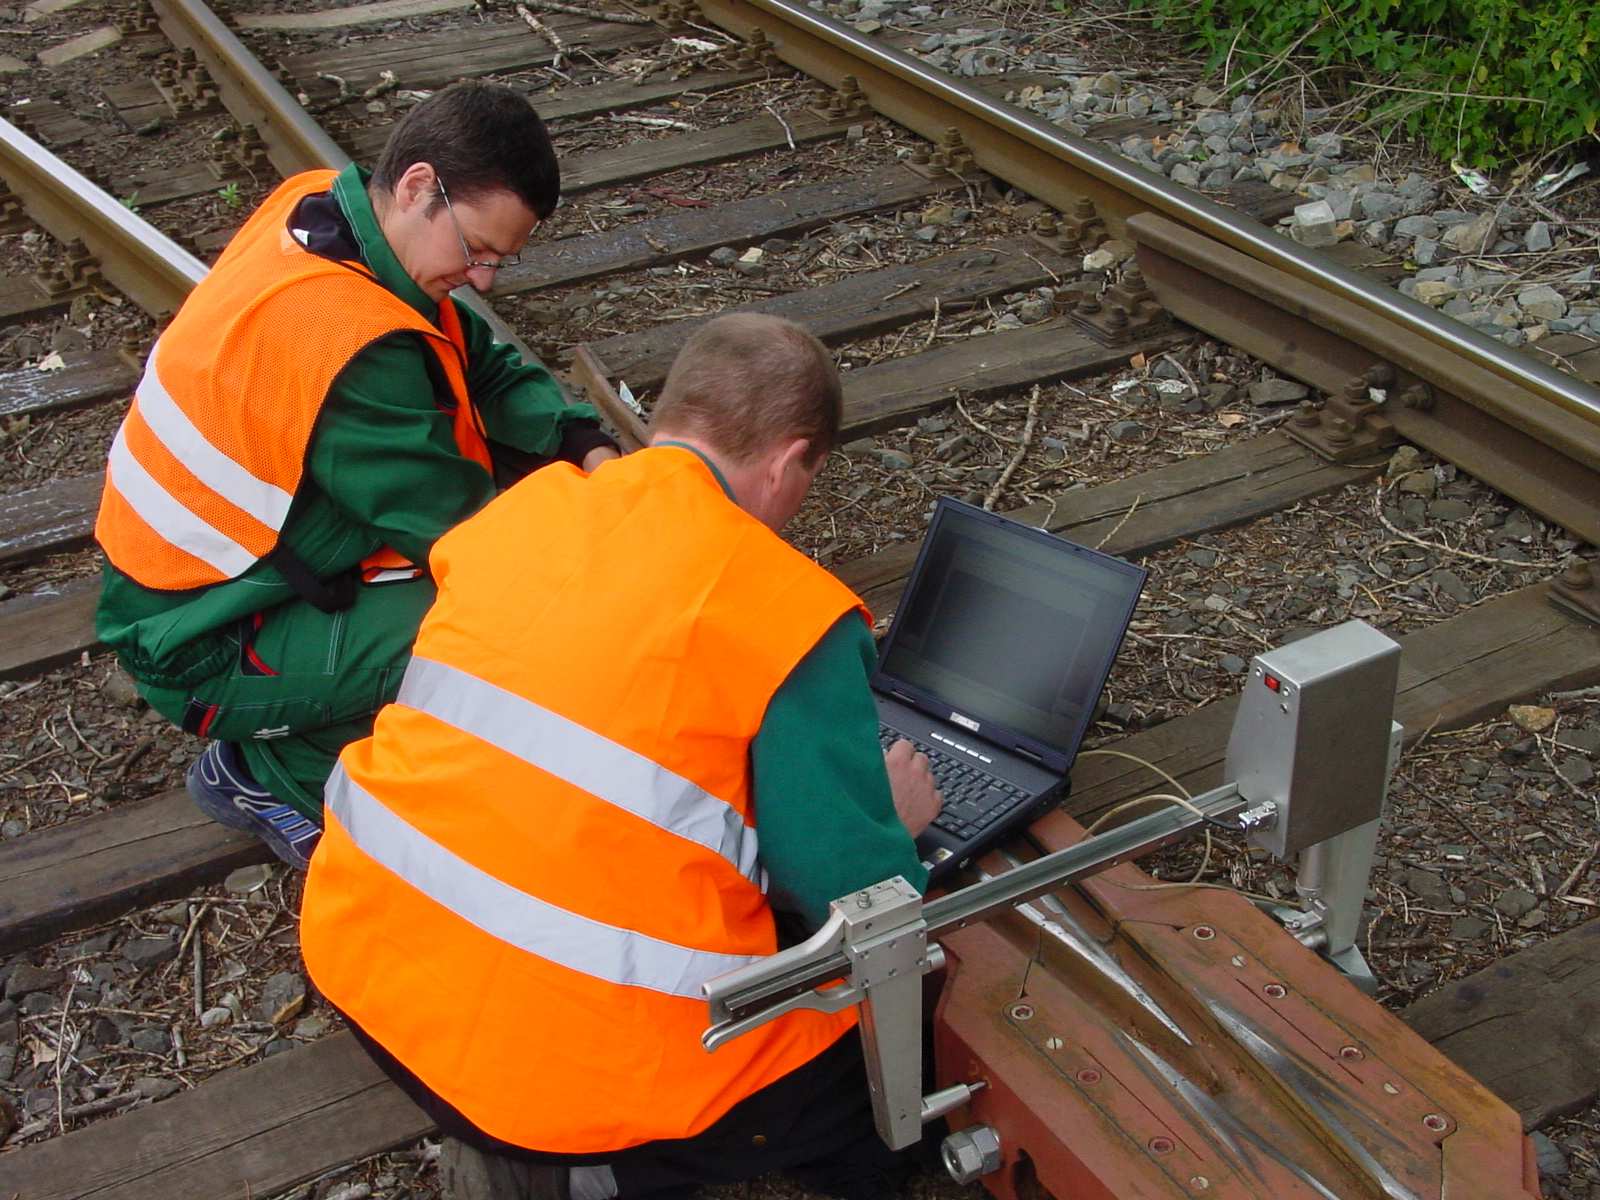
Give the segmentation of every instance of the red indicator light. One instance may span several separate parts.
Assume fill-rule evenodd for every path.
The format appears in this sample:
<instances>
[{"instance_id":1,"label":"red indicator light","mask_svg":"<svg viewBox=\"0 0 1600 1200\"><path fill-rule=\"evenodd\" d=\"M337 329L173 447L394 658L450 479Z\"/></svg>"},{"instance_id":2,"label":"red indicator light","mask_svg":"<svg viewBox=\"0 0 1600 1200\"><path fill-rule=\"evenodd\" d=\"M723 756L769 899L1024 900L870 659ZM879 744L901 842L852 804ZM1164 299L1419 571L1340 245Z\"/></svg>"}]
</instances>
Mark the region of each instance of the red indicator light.
<instances>
[{"instance_id":1,"label":"red indicator light","mask_svg":"<svg viewBox=\"0 0 1600 1200\"><path fill-rule=\"evenodd\" d=\"M1279 692L1281 688L1281 683L1279 679L1267 673L1264 677L1265 684L1270 691Z\"/></svg>"}]
</instances>

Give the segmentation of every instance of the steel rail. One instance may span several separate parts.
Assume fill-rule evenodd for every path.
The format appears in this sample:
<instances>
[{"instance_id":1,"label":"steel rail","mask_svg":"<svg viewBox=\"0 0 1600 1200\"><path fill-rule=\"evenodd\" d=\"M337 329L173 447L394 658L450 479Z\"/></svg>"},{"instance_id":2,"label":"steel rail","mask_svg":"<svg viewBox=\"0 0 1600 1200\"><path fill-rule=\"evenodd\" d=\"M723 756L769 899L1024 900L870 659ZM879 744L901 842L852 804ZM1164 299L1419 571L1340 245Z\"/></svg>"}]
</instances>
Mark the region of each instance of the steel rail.
<instances>
[{"instance_id":1,"label":"steel rail","mask_svg":"<svg viewBox=\"0 0 1600 1200\"><path fill-rule=\"evenodd\" d=\"M226 25L200 0L151 0L162 30L175 45L192 50L214 80L225 108L238 123L256 128L267 148L269 159L284 176L321 168L341 170L352 161L349 155L331 138ZM496 339L511 344L527 362L539 362L533 351L469 284L451 293L457 301L487 321Z\"/></svg>"},{"instance_id":2,"label":"steel rail","mask_svg":"<svg viewBox=\"0 0 1600 1200\"><path fill-rule=\"evenodd\" d=\"M31 218L63 243L78 239L96 256L105 278L150 314L160 316L175 311L189 291L206 274L205 264L10 123L0 119L0 172L24 205Z\"/></svg>"},{"instance_id":3,"label":"steel rail","mask_svg":"<svg viewBox=\"0 0 1600 1200\"><path fill-rule=\"evenodd\" d=\"M845 75L854 76L874 109L930 139L952 128L959 132L978 166L1065 212L1084 195L1095 202L1100 216L1120 232L1129 215L1152 210L1279 270L1315 282L1319 287L1522 387L1547 402L1580 415L1595 425L1595 444L1600 446L1600 390L1513 350L1337 263L1333 263L1208 199L1181 188L1088 140L1068 135L1037 116L994 99L793 0L697 0L701 9L718 26L746 37L759 28L783 61L836 87Z\"/></svg>"}]
</instances>

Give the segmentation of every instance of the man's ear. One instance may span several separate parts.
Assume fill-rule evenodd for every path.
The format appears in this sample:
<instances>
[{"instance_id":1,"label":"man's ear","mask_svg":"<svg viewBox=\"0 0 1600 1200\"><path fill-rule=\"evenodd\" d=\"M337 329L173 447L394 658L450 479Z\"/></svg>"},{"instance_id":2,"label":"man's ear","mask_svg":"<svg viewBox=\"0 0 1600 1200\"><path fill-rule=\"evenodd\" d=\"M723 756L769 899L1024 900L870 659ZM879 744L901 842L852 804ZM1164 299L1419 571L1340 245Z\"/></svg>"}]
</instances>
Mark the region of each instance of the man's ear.
<instances>
[{"instance_id":1,"label":"man's ear","mask_svg":"<svg viewBox=\"0 0 1600 1200\"><path fill-rule=\"evenodd\" d=\"M395 185L395 201L400 208L407 211L420 203L425 204L430 203L437 184L437 174L430 163L424 161L411 164L400 176Z\"/></svg>"}]
</instances>

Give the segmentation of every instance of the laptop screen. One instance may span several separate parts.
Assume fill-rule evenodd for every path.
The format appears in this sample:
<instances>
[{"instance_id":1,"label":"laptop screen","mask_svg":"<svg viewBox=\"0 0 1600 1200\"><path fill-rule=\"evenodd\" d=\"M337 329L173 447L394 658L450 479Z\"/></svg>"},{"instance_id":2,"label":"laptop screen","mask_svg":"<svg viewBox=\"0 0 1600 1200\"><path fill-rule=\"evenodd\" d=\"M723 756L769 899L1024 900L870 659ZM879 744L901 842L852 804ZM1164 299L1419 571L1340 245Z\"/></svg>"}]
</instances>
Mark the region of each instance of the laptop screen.
<instances>
[{"instance_id":1,"label":"laptop screen","mask_svg":"<svg viewBox=\"0 0 1600 1200\"><path fill-rule=\"evenodd\" d=\"M1011 520L947 499L942 499L886 643L876 683L911 693L918 705L1005 745L1013 733L1070 760L1089 722L1135 606L1145 575L1143 569Z\"/></svg>"}]
</instances>

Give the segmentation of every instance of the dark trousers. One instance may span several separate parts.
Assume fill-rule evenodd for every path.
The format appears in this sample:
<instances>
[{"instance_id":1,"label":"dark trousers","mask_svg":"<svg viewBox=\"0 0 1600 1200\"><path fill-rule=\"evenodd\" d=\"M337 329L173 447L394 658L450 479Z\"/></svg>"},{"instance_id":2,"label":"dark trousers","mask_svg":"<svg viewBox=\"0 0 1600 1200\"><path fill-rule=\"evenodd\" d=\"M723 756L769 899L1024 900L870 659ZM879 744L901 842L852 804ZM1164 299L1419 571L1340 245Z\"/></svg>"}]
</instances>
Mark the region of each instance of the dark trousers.
<instances>
[{"instance_id":1,"label":"dark trousers","mask_svg":"<svg viewBox=\"0 0 1600 1200\"><path fill-rule=\"evenodd\" d=\"M647 1143L609 1154L574 1156L548 1154L505 1143L480 1130L351 1022L351 1030L371 1057L445 1133L486 1152L533 1162L611 1166L621 1198L689 1196L702 1186L734 1182L780 1171L810 1190L853 1200L876 1200L895 1195L920 1165L932 1134L907 1151L891 1152L875 1132L859 1037L853 1030L811 1061L740 1102L713 1125L694 1137Z\"/></svg>"}]
</instances>

